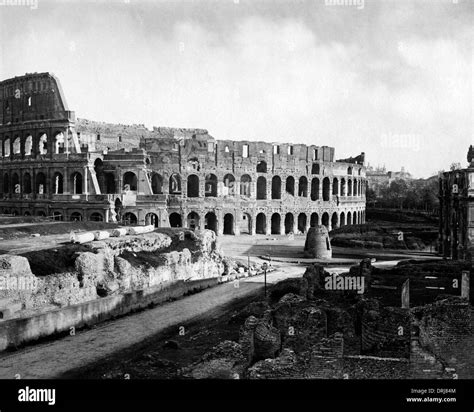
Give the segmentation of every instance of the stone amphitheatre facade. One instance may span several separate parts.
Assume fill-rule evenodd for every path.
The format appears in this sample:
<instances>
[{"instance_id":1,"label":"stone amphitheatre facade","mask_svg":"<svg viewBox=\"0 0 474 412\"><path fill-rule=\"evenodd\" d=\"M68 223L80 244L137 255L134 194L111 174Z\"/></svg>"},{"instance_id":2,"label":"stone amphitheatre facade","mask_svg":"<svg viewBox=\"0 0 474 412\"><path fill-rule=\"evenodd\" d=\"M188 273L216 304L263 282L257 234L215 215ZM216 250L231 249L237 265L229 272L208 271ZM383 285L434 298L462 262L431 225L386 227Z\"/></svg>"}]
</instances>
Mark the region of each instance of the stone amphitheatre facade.
<instances>
[{"instance_id":1,"label":"stone amphitheatre facade","mask_svg":"<svg viewBox=\"0 0 474 412\"><path fill-rule=\"evenodd\" d=\"M273 143L254 141L217 140L204 129L155 128L150 130L141 125L121 125L77 119L69 109L58 79L50 73L33 73L0 82L0 134L1 148L0 169L0 213L23 215L48 216L57 220L90 220L128 223L153 224L158 227L209 228L218 234L277 234L306 232L310 226L321 224L330 229L344 225L365 223L365 204L366 172L363 153L353 158L334 160L334 148L325 146Z\"/></svg>"}]
</instances>

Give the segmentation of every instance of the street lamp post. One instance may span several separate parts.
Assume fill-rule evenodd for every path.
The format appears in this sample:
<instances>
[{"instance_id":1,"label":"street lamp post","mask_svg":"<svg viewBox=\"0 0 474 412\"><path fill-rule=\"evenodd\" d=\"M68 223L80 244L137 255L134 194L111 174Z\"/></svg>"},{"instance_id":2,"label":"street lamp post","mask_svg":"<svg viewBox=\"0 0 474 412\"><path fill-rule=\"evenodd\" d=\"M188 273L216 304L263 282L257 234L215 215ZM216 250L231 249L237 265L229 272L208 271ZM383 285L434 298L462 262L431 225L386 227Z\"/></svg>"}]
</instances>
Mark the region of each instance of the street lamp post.
<instances>
[{"instance_id":1,"label":"street lamp post","mask_svg":"<svg viewBox=\"0 0 474 412\"><path fill-rule=\"evenodd\" d=\"M267 296L267 270L268 266L266 262L265 261L262 265L262 269L264 270L264 287L265 299Z\"/></svg>"}]
</instances>

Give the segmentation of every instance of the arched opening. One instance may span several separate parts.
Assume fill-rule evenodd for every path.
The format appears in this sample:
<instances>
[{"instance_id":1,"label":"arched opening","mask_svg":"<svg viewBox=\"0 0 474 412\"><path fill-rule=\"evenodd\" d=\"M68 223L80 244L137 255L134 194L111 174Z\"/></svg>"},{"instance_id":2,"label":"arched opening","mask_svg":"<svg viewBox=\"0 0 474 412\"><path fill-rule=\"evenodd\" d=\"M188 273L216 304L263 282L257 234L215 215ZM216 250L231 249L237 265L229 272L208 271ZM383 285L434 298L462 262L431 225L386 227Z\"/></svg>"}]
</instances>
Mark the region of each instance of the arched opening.
<instances>
[{"instance_id":1,"label":"arched opening","mask_svg":"<svg viewBox=\"0 0 474 412\"><path fill-rule=\"evenodd\" d=\"M55 153L57 154L64 153L65 149L65 143L64 134L61 132L60 132L56 134L54 141Z\"/></svg>"},{"instance_id":2,"label":"arched opening","mask_svg":"<svg viewBox=\"0 0 474 412\"><path fill-rule=\"evenodd\" d=\"M31 216L31 213L29 211L25 211L24 214L24 216Z\"/></svg>"},{"instance_id":3,"label":"arched opening","mask_svg":"<svg viewBox=\"0 0 474 412\"><path fill-rule=\"evenodd\" d=\"M298 231L302 233L305 233L306 229L307 219L307 215L304 213L300 213L298 216Z\"/></svg>"},{"instance_id":4,"label":"arched opening","mask_svg":"<svg viewBox=\"0 0 474 412\"><path fill-rule=\"evenodd\" d=\"M256 169L257 173L267 173L267 163L264 161L258 161Z\"/></svg>"},{"instance_id":5,"label":"arched opening","mask_svg":"<svg viewBox=\"0 0 474 412\"><path fill-rule=\"evenodd\" d=\"M209 174L205 176L205 197L217 197L217 177L213 174Z\"/></svg>"},{"instance_id":6,"label":"arched opening","mask_svg":"<svg viewBox=\"0 0 474 412\"><path fill-rule=\"evenodd\" d=\"M41 195L45 193L46 193L46 177L44 173L40 172L36 175L36 193Z\"/></svg>"},{"instance_id":7,"label":"arched opening","mask_svg":"<svg viewBox=\"0 0 474 412\"><path fill-rule=\"evenodd\" d=\"M281 218L280 214L276 213L274 213L271 218L271 234L280 234L281 232Z\"/></svg>"},{"instance_id":8,"label":"arched opening","mask_svg":"<svg viewBox=\"0 0 474 412\"><path fill-rule=\"evenodd\" d=\"M70 217L70 221L82 221L82 217L81 213L77 212L72 212L74 213L71 213Z\"/></svg>"},{"instance_id":9,"label":"arched opening","mask_svg":"<svg viewBox=\"0 0 474 412\"><path fill-rule=\"evenodd\" d=\"M338 227L338 216L336 212L335 211L332 215L331 220L331 228L334 229Z\"/></svg>"},{"instance_id":10,"label":"arched opening","mask_svg":"<svg viewBox=\"0 0 474 412\"><path fill-rule=\"evenodd\" d=\"M78 172L76 172L71 175L71 181L70 183L71 191L73 195L82 194L83 192L82 182L83 178L82 179L82 174Z\"/></svg>"},{"instance_id":11,"label":"arched opening","mask_svg":"<svg viewBox=\"0 0 474 412\"><path fill-rule=\"evenodd\" d=\"M357 212L354 212L353 215L353 225L356 225L357 223Z\"/></svg>"},{"instance_id":12,"label":"arched opening","mask_svg":"<svg viewBox=\"0 0 474 412\"><path fill-rule=\"evenodd\" d=\"M272 179L272 199L281 199L281 178L278 176L274 176Z\"/></svg>"},{"instance_id":13,"label":"arched opening","mask_svg":"<svg viewBox=\"0 0 474 412\"><path fill-rule=\"evenodd\" d=\"M101 222L99 221L104 221L104 218L102 214L97 212L95 212L91 214L89 220L92 221Z\"/></svg>"},{"instance_id":14,"label":"arched opening","mask_svg":"<svg viewBox=\"0 0 474 412\"><path fill-rule=\"evenodd\" d=\"M169 219L170 227L177 228L182 227L182 219L180 214L174 212L169 215Z\"/></svg>"},{"instance_id":15,"label":"arched opening","mask_svg":"<svg viewBox=\"0 0 474 412\"><path fill-rule=\"evenodd\" d=\"M257 180L257 199L266 199L267 196L266 191L266 180L264 177L260 176Z\"/></svg>"},{"instance_id":16,"label":"arched opening","mask_svg":"<svg viewBox=\"0 0 474 412\"><path fill-rule=\"evenodd\" d=\"M246 174L241 177L240 186L240 195L248 197L252 196L251 195L251 177L248 175Z\"/></svg>"},{"instance_id":17,"label":"arched opening","mask_svg":"<svg viewBox=\"0 0 474 412\"><path fill-rule=\"evenodd\" d=\"M317 178L313 178L311 182L311 200L314 201L319 199L319 179Z\"/></svg>"},{"instance_id":18,"label":"arched opening","mask_svg":"<svg viewBox=\"0 0 474 412\"><path fill-rule=\"evenodd\" d=\"M251 227L252 223L250 214L246 213L242 213L239 225L239 230L240 234L251 234Z\"/></svg>"},{"instance_id":19,"label":"arched opening","mask_svg":"<svg viewBox=\"0 0 474 412\"><path fill-rule=\"evenodd\" d=\"M21 141L19 136L13 140L13 154L21 154Z\"/></svg>"},{"instance_id":20,"label":"arched opening","mask_svg":"<svg viewBox=\"0 0 474 412\"><path fill-rule=\"evenodd\" d=\"M346 179L342 178L340 184L340 192L341 196L346 196L346 192L344 191L346 191L345 180Z\"/></svg>"},{"instance_id":21,"label":"arched opening","mask_svg":"<svg viewBox=\"0 0 474 412\"><path fill-rule=\"evenodd\" d=\"M329 201L330 199L330 179L327 177L326 176L323 180L323 201Z\"/></svg>"},{"instance_id":22,"label":"arched opening","mask_svg":"<svg viewBox=\"0 0 474 412\"><path fill-rule=\"evenodd\" d=\"M43 211L37 211L36 216L41 217L46 217L46 213Z\"/></svg>"},{"instance_id":23,"label":"arched opening","mask_svg":"<svg viewBox=\"0 0 474 412\"><path fill-rule=\"evenodd\" d=\"M53 213L53 220L58 221L63 221L63 215L60 211L56 211L54 212Z\"/></svg>"},{"instance_id":24,"label":"arched opening","mask_svg":"<svg viewBox=\"0 0 474 412\"><path fill-rule=\"evenodd\" d=\"M256 218L256 233L259 234L266 234L266 217L264 213L259 213Z\"/></svg>"},{"instance_id":25,"label":"arched opening","mask_svg":"<svg viewBox=\"0 0 474 412\"><path fill-rule=\"evenodd\" d=\"M28 172L23 175L23 193L26 194L31 194L32 192L32 185L31 176Z\"/></svg>"},{"instance_id":26,"label":"arched opening","mask_svg":"<svg viewBox=\"0 0 474 412\"><path fill-rule=\"evenodd\" d=\"M215 232L217 235L217 218L214 212L208 212L205 216L205 229L211 230Z\"/></svg>"},{"instance_id":27,"label":"arched opening","mask_svg":"<svg viewBox=\"0 0 474 412\"><path fill-rule=\"evenodd\" d=\"M187 179L187 197L193 198L198 197L199 197L199 178L198 176L193 174L194 175L189 175Z\"/></svg>"},{"instance_id":28,"label":"arched opening","mask_svg":"<svg viewBox=\"0 0 474 412\"><path fill-rule=\"evenodd\" d=\"M357 196L357 191L358 185L357 180L354 179L353 182L353 196Z\"/></svg>"},{"instance_id":29,"label":"arched opening","mask_svg":"<svg viewBox=\"0 0 474 412\"><path fill-rule=\"evenodd\" d=\"M345 216L344 212L341 212L340 217L340 224L341 228L343 225L344 227L346 223L345 220Z\"/></svg>"},{"instance_id":30,"label":"arched opening","mask_svg":"<svg viewBox=\"0 0 474 412\"><path fill-rule=\"evenodd\" d=\"M145 224L148 225L152 225L155 227L159 227L159 221L158 216L154 213L150 213L152 212L145 214Z\"/></svg>"},{"instance_id":31,"label":"arched opening","mask_svg":"<svg viewBox=\"0 0 474 412\"><path fill-rule=\"evenodd\" d=\"M40 155L44 155L48 153L47 142L47 135L45 134L41 134L38 141L38 152Z\"/></svg>"},{"instance_id":32,"label":"arched opening","mask_svg":"<svg viewBox=\"0 0 474 412\"><path fill-rule=\"evenodd\" d=\"M234 196L235 194L235 179L233 175L231 174L226 174L224 177L223 181L224 185L224 190L223 195L226 196Z\"/></svg>"},{"instance_id":33,"label":"arched opening","mask_svg":"<svg viewBox=\"0 0 474 412\"><path fill-rule=\"evenodd\" d=\"M224 215L224 222L223 233L227 235L233 235L234 233L234 217L232 214L228 213Z\"/></svg>"},{"instance_id":34,"label":"arched opening","mask_svg":"<svg viewBox=\"0 0 474 412\"><path fill-rule=\"evenodd\" d=\"M169 193L172 194L181 194L182 189L181 188L181 180L180 175L176 174L172 174L170 177L169 182Z\"/></svg>"},{"instance_id":35,"label":"arched opening","mask_svg":"<svg viewBox=\"0 0 474 412\"><path fill-rule=\"evenodd\" d=\"M162 176L157 173L154 173L152 176L151 182L152 188L152 193L155 194L162 194L163 192L163 180Z\"/></svg>"},{"instance_id":36,"label":"arched opening","mask_svg":"<svg viewBox=\"0 0 474 412\"><path fill-rule=\"evenodd\" d=\"M4 140L4 146L3 153L4 157L9 157L11 153L10 150L11 150L10 143L10 139L8 138Z\"/></svg>"},{"instance_id":37,"label":"arched opening","mask_svg":"<svg viewBox=\"0 0 474 412\"><path fill-rule=\"evenodd\" d=\"M3 193L8 194L10 192L9 177L8 173L6 173L4 174L3 183Z\"/></svg>"},{"instance_id":38,"label":"arched opening","mask_svg":"<svg viewBox=\"0 0 474 412\"><path fill-rule=\"evenodd\" d=\"M329 216L327 212L324 212L322 216L322 220L321 218L322 225L327 226L325 227L329 229Z\"/></svg>"},{"instance_id":39,"label":"arched opening","mask_svg":"<svg viewBox=\"0 0 474 412\"><path fill-rule=\"evenodd\" d=\"M128 191L137 191L138 184L138 180L136 174L130 171L126 172L123 176L123 190L127 192Z\"/></svg>"},{"instance_id":40,"label":"arched opening","mask_svg":"<svg viewBox=\"0 0 474 412\"><path fill-rule=\"evenodd\" d=\"M320 165L317 163L313 163L312 166L311 173L314 174L320 174Z\"/></svg>"},{"instance_id":41,"label":"arched opening","mask_svg":"<svg viewBox=\"0 0 474 412\"><path fill-rule=\"evenodd\" d=\"M54 189L54 193L57 194L63 194L63 176L61 173L57 172L54 175L53 179Z\"/></svg>"},{"instance_id":42,"label":"arched opening","mask_svg":"<svg viewBox=\"0 0 474 412\"><path fill-rule=\"evenodd\" d=\"M294 196L295 185L295 181L294 177L290 176L286 178L285 190L287 194Z\"/></svg>"},{"instance_id":43,"label":"arched opening","mask_svg":"<svg viewBox=\"0 0 474 412\"><path fill-rule=\"evenodd\" d=\"M315 227L315 226L319 225L319 217L317 213L312 213L310 219L310 225L311 227Z\"/></svg>"},{"instance_id":44,"label":"arched opening","mask_svg":"<svg viewBox=\"0 0 474 412\"><path fill-rule=\"evenodd\" d=\"M123 219L122 222L126 225L132 225L137 224L138 220L136 215L135 214L131 212L128 212L123 215Z\"/></svg>"},{"instance_id":45,"label":"arched opening","mask_svg":"<svg viewBox=\"0 0 474 412\"><path fill-rule=\"evenodd\" d=\"M348 183L348 191L347 195L350 196L352 196L352 181L349 179L347 183Z\"/></svg>"},{"instance_id":46,"label":"arched opening","mask_svg":"<svg viewBox=\"0 0 474 412\"><path fill-rule=\"evenodd\" d=\"M20 181L18 173L16 173L16 172L12 174L12 180L13 192L16 194L20 194L21 192L21 188Z\"/></svg>"},{"instance_id":47,"label":"arched opening","mask_svg":"<svg viewBox=\"0 0 474 412\"><path fill-rule=\"evenodd\" d=\"M353 168L352 167L348 167L347 172L348 175L352 175Z\"/></svg>"},{"instance_id":48,"label":"arched opening","mask_svg":"<svg viewBox=\"0 0 474 412\"><path fill-rule=\"evenodd\" d=\"M285 216L285 223L284 221L285 227L285 234L293 233L294 227L294 215L291 213L287 213Z\"/></svg>"},{"instance_id":49,"label":"arched opening","mask_svg":"<svg viewBox=\"0 0 474 412\"><path fill-rule=\"evenodd\" d=\"M193 211L188 214L187 221L188 228L193 230L195 229L199 229L199 215L195 212Z\"/></svg>"},{"instance_id":50,"label":"arched opening","mask_svg":"<svg viewBox=\"0 0 474 412\"><path fill-rule=\"evenodd\" d=\"M33 143L33 139L32 135L28 135L25 140L25 146L24 150L25 152L25 156L31 156L32 154Z\"/></svg>"},{"instance_id":51,"label":"arched opening","mask_svg":"<svg viewBox=\"0 0 474 412\"><path fill-rule=\"evenodd\" d=\"M339 183L337 178L334 178L333 181L333 193L332 191L333 196L335 196L339 194Z\"/></svg>"},{"instance_id":52,"label":"arched opening","mask_svg":"<svg viewBox=\"0 0 474 412\"><path fill-rule=\"evenodd\" d=\"M347 211L347 225L351 225L352 223L352 218L350 210L348 213Z\"/></svg>"},{"instance_id":53,"label":"arched opening","mask_svg":"<svg viewBox=\"0 0 474 412\"><path fill-rule=\"evenodd\" d=\"M308 193L308 181L306 177L305 176L301 176L299 179L298 196L301 197L307 197Z\"/></svg>"}]
</instances>

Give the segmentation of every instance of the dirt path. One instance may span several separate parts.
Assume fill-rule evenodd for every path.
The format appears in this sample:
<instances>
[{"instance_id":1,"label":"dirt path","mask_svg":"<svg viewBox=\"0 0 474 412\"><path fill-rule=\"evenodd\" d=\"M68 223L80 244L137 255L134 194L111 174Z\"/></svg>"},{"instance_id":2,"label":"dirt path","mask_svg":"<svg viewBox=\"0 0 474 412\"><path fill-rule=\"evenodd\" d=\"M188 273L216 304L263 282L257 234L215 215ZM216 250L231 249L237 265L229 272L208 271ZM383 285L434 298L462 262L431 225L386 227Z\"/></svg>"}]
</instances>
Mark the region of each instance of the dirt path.
<instances>
[{"instance_id":1,"label":"dirt path","mask_svg":"<svg viewBox=\"0 0 474 412\"><path fill-rule=\"evenodd\" d=\"M234 300L244 297L263 289L262 276L258 276L251 279L241 279L237 288L234 282L226 283L176 301L102 324L90 330L78 331L75 336L69 336L62 339L25 348L13 353L0 355L0 379L27 378L53 378L63 374L70 370L78 368L105 358L115 352L126 349L171 327L176 326L177 332L180 325L190 321ZM274 283L284 278L300 276L304 271L304 267L287 272L277 272L268 274L268 283Z\"/></svg>"}]
</instances>

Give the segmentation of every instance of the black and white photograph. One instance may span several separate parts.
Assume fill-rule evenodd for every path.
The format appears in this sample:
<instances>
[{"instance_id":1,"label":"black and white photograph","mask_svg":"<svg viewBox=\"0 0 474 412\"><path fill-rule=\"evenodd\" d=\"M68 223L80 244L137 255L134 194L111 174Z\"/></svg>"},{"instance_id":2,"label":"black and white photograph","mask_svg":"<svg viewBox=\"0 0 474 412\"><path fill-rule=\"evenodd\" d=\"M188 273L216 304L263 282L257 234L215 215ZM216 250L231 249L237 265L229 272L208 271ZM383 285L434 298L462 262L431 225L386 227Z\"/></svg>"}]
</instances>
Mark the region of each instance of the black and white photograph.
<instances>
[{"instance_id":1,"label":"black and white photograph","mask_svg":"<svg viewBox=\"0 0 474 412\"><path fill-rule=\"evenodd\" d=\"M123 404L145 409L145 401L208 399L289 400L293 398L363 407L371 402L406 409L474 410L474 0L0 0L0 412L31 409L72 410Z\"/></svg>"}]
</instances>

